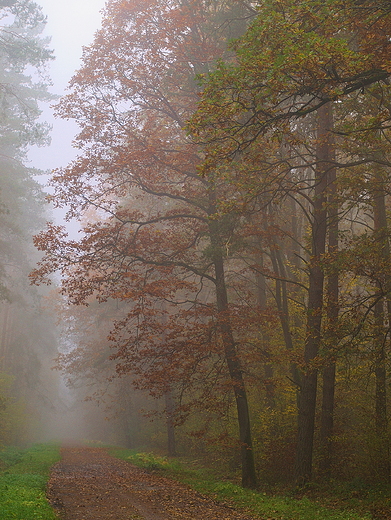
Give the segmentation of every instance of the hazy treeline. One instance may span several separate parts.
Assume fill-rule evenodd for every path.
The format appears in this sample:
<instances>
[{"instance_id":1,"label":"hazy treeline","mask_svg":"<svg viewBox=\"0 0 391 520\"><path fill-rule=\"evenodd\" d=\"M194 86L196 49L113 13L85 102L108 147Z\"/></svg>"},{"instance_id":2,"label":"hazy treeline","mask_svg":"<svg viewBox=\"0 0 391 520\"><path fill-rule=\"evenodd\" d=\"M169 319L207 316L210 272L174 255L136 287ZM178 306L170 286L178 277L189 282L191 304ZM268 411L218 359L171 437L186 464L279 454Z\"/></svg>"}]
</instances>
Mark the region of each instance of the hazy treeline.
<instances>
[{"instance_id":1,"label":"hazy treeline","mask_svg":"<svg viewBox=\"0 0 391 520\"><path fill-rule=\"evenodd\" d=\"M45 434L45 426L54 409L58 407L58 377L53 374L51 368L57 348L55 316L48 312L48 306L43 302L42 291L30 286L28 275L39 256L33 244L32 235L41 228L48 217L43 190L37 179L40 173L29 166L26 153L31 145L48 145L48 125L39 122L40 102L46 102L53 98L48 92L49 79L46 74L46 66L52 55L47 42L40 35L44 27L45 17L37 4L28 0L0 1L0 58L1 62L0 81L0 446L6 443L22 443Z\"/></svg>"}]
</instances>

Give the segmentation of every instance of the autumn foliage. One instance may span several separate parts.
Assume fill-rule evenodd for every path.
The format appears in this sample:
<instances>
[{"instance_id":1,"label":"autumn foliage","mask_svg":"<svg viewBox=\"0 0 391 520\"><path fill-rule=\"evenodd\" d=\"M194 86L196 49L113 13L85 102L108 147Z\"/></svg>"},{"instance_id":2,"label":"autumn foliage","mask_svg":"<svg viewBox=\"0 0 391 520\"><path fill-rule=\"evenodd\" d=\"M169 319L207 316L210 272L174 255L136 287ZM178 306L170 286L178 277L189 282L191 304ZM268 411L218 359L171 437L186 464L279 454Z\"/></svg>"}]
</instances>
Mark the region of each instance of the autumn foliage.
<instances>
[{"instance_id":1,"label":"autumn foliage","mask_svg":"<svg viewBox=\"0 0 391 520\"><path fill-rule=\"evenodd\" d=\"M111 0L104 11L103 24L92 45L84 49L83 65L70 82L70 91L56 107L59 117L76 119L81 129L75 143L81 154L71 165L52 174L53 202L82 224L79 240L68 238L64 228L51 223L34 241L45 257L31 276L36 284L49 281L52 273L60 272L62 293L75 305L90 305L95 298L104 305L119 303L107 339L117 375L131 374L133 385L159 398L170 396L166 409L178 431L199 417L192 434L221 440L227 452L239 446L243 486L255 487L258 473L261 480L294 479L300 484L311 478L313 469L327 478L340 470L340 455L346 448L345 437L363 421L362 410L373 417L374 423L362 430L361 438L371 439L371 446L358 462L347 461L345 476L359 463L363 475L384 478L389 469L381 463L387 450L387 386L390 303L388 210L389 182L389 57L390 11L387 4L306 1L284 2ZM92 349L80 345L78 353L88 362ZM353 402L352 388L361 396L361 406ZM372 457L377 461L375 470L368 465ZM286 465L276 463L282 452Z\"/></svg>"}]
</instances>

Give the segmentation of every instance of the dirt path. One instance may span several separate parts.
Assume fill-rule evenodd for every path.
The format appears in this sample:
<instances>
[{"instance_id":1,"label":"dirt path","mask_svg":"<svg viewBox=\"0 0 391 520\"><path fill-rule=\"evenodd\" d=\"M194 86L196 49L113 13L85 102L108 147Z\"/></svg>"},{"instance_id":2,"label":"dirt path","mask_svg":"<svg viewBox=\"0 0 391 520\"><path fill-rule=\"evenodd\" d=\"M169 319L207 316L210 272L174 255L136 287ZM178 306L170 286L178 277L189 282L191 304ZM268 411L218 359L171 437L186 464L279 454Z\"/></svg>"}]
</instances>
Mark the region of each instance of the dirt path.
<instances>
[{"instance_id":1,"label":"dirt path","mask_svg":"<svg viewBox=\"0 0 391 520\"><path fill-rule=\"evenodd\" d=\"M183 485L109 456L103 448L67 447L62 450L62 460L54 466L48 486L48 498L63 520L177 520L253 520L252 518L202 496Z\"/></svg>"}]
</instances>

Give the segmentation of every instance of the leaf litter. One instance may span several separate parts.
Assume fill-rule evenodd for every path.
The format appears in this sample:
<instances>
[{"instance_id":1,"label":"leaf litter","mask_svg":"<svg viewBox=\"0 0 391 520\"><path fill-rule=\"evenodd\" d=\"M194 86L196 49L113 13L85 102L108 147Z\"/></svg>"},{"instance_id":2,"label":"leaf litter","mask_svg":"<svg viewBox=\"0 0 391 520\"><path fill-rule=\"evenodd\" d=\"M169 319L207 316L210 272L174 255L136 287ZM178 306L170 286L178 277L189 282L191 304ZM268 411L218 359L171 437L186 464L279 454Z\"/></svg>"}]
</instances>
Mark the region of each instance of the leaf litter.
<instances>
[{"instance_id":1,"label":"leaf litter","mask_svg":"<svg viewBox=\"0 0 391 520\"><path fill-rule=\"evenodd\" d=\"M122 460L117 459L109 455L104 448L66 446L62 450L62 460L53 467L48 485L48 499L61 519L66 520L237 520L254 520L254 518L202 495L183 484L161 476L150 470L142 469Z\"/></svg>"}]
</instances>

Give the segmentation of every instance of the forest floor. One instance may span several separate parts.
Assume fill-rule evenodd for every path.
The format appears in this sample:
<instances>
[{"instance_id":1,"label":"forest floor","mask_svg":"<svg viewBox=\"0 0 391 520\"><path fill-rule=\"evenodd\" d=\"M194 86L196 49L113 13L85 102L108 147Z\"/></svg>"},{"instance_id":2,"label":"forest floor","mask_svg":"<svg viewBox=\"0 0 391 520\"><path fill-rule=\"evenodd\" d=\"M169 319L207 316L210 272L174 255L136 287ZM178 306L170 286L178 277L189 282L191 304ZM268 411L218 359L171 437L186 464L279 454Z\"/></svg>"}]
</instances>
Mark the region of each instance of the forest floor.
<instances>
[{"instance_id":1,"label":"forest floor","mask_svg":"<svg viewBox=\"0 0 391 520\"><path fill-rule=\"evenodd\" d=\"M138 468L127 462L111 457L104 448L80 447L69 446L62 449L62 460L53 467L48 485L48 498L61 519L68 520L238 520L251 520L255 518L204 496L177 482L160 476L152 471Z\"/></svg>"}]
</instances>

